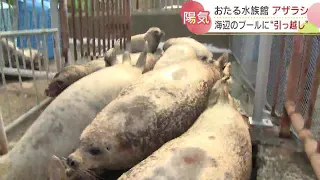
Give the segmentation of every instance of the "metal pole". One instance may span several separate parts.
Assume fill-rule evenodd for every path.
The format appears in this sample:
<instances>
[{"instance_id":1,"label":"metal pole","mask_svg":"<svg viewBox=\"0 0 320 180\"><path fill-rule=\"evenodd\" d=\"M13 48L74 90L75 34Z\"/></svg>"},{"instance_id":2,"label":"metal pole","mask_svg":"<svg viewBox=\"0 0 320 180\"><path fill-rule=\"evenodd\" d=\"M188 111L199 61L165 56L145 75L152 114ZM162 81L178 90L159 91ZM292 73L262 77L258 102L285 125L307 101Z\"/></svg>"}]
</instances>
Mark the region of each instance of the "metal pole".
<instances>
[{"instance_id":1,"label":"metal pole","mask_svg":"<svg viewBox=\"0 0 320 180\"><path fill-rule=\"evenodd\" d=\"M53 99L54 98L47 98L41 102L37 105L32 108L27 112L22 115L7 125L5 127L5 129L4 127L6 133L10 132L13 129L18 125L26 120L29 116L33 114L39 110L43 107L49 104Z\"/></svg>"},{"instance_id":2,"label":"metal pole","mask_svg":"<svg viewBox=\"0 0 320 180\"><path fill-rule=\"evenodd\" d=\"M8 75L12 75L16 76L20 75L22 77L27 77L31 78L33 77L32 70L24 69L19 69L19 72L17 68L8 68L4 67L3 70L4 74ZM56 73L55 72L39 71L35 71L34 73L35 77L40 78L46 78L48 76L49 79L52 79ZM2 72L2 70L0 70L0 75Z\"/></svg>"},{"instance_id":3,"label":"metal pole","mask_svg":"<svg viewBox=\"0 0 320 180\"><path fill-rule=\"evenodd\" d=\"M260 38L259 49L259 53L257 69L256 82L255 92L254 103L253 116L251 120L250 118L250 123L253 125L268 126L272 126L272 122L269 120L263 118L264 114L264 110L266 98L267 86L269 70L270 62L270 57L272 44L272 40L273 36L269 35L261 35Z\"/></svg>"},{"instance_id":4,"label":"metal pole","mask_svg":"<svg viewBox=\"0 0 320 180\"><path fill-rule=\"evenodd\" d=\"M8 37L25 36L31 36L43 34L54 33L58 31L58 29L54 28L50 29L39 29L27 30L11 31L0 31L0 38L4 37Z\"/></svg>"},{"instance_id":5,"label":"metal pole","mask_svg":"<svg viewBox=\"0 0 320 180\"><path fill-rule=\"evenodd\" d=\"M60 30L59 14L58 5L59 4L57 0L51 0L50 3L51 19L51 27L53 28L57 28L59 31L58 30L59 34L61 33Z\"/></svg>"}]
</instances>

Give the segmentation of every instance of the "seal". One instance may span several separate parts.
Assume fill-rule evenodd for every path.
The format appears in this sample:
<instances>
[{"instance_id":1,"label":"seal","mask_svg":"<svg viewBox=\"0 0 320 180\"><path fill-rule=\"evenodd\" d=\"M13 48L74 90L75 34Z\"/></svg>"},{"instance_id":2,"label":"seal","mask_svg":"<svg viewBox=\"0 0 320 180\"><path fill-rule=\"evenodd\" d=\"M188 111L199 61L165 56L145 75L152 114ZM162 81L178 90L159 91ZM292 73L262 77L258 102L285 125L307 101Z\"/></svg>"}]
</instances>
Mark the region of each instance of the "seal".
<instances>
[{"instance_id":1,"label":"seal","mask_svg":"<svg viewBox=\"0 0 320 180\"><path fill-rule=\"evenodd\" d=\"M181 61L190 60L197 60L198 58L196 54L196 52L191 46L184 44L177 44L172 46L171 46L164 52L162 57L159 59L154 67L154 69L158 69L164 67L166 67L170 65Z\"/></svg>"},{"instance_id":2,"label":"seal","mask_svg":"<svg viewBox=\"0 0 320 180\"><path fill-rule=\"evenodd\" d=\"M29 128L21 139L17 143L9 153L0 157L0 180L43 179L48 179L48 165L52 156L65 157L71 153L76 148L79 141L79 136L84 129L104 107L118 96L121 90L142 77L143 66L145 59L141 59L135 68L127 64L120 64L97 71L75 82L54 99Z\"/></svg>"},{"instance_id":3,"label":"seal","mask_svg":"<svg viewBox=\"0 0 320 180\"><path fill-rule=\"evenodd\" d=\"M38 51L34 49L30 48L24 49L20 49L17 47L15 47L14 43L10 41L9 40L7 44L7 40L5 38L1 38L0 43L0 44L2 48L4 61L5 63L5 67L10 67L10 63L9 60L11 60L11 65L13 68L17 68L17 61L15 60L18 60L18 64L19 68L33 69L31 64L33 63L33 67L35 70L39 70L40 66L40 64L44 64L44 55Z\"/></svg>"},{"instance_id":4,"label":"seal","mask_svg":"<svg viewBox=\"0 0 320 180\"><path fill-rule=\"evenodd\" d=\"M145 42L146 39L148 43L148 48L150 53L155 53L160 42L165 36L165 32L160 29L161 28L155 27L150 27L146 32L142 34L138 34L133 36L131 36L131 53L135 53L142 52L144 48ZM120 42L119 40L115 43L115 47L120 47Z\"/></svg>"},{"instance_id":5,"label":"seal","mask_svg":"<svg viewBox=\"0 0 320 180\"><path fill-rule=\"evenodd\" d=\"M80 136L80 143L77 149L67 157L67 163L71 168L84 170L91 169L102 169L117 170L130 168L154 152L166 142L179 136L189 128L206 107L210 89L216 80L221 79L221 72L212 66L196 60L190 60L174 64L168 67L149 72L144 74L142 79L122 91L118 97L104 108L96 117L91 124L87 126Z\"/></svg>"},{"instance_id":6,"label":"seal","mask_svg":"<svg viewBox=\"0 0 320 180\"><path fill-rule=\"evenodd\" d=\"M104 60L100 59L97 59L81 65L72 65L64 67L61 71L56 74L51 81L48 86L45 90L45 94L49 97L55 97L57 96L68 87L75 82L84 77L95 72L104 68L105 68L105 64Z\"/></svg>"},{"instance_id":7,"label":"seal","mask_svg":"<svg viewBox=\"0 0 320 180\"><path fill-rule=\"evenodd\" d=\"M134 65L137 63L140 56L145 56L146 60L145 68L143 72L144 73L153 70L154 67L159 58L161 57L163 52L161 49L156 49L158 50L154 53L149 53L147 40L145 43L145 47L142 53L132 53L128 54L130 57L131 64ZM104 59L105 61L105 66L112 66L116 64L122 63L123 56L124 54L122 53L120 54L118 49L116 48L111 48L113 49L109 49L106 54Z\"/></svg>"},{"instance_id":8,"label":"seal","mask_svg":"<svg viewBox=\"0 0 320 180\"><path fill-rule=\"evenodd\" d=\"M200 180L219 179L232 180L230 179L246 180L250 179L252 166L252 149L249 128L241 114L233 107L233 99L228 92L229 88L227 81L228 75L217 82L212 89L210 96L211 102L209 106L194 123L189 130L179 137L168 142L147 158L132 168L126 173L121 176L118 180L153 179L170 179L179 180L185 179Z\"/></svg>"},{"instance_id":9,"label":"seal","mask_svg":"<svg viewBox=\"0 0 320 180\"><path fill-rule=\"evenodd\" d=\"M206 46L201 43L190 37L180 37L176 38L171 38L164 42L163 46L163 50L165 51L171 46L177 44L187 44L191 46L195 50L198 57L200 59L203 61L207 61L208 62L213 60L213 56L212 54Z\"/></svg>"}]
</instances>

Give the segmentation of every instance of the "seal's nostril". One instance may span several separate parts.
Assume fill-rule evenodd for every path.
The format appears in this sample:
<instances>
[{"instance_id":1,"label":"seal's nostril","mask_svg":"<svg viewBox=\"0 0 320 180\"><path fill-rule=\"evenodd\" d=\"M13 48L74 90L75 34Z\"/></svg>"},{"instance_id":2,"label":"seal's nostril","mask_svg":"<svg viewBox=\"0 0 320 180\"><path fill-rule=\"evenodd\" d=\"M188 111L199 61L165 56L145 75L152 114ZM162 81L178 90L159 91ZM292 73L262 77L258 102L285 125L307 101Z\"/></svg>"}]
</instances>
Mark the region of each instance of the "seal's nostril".
<instances>
[{"instance_id":1,"label":"seal's nostril","mask_svg":"<svg viewBox=\"0 0 320 180\"><path fill-rule=\"evenodd\" d=\"M71 161L70 165L73 166L75 165L74 161Z\"/></svg>"},{"instance_id":2,"label":"seal's nostril","mask_svg":"<svg viewBox=\"0 0 320 180\"><path fill-rule=\"evenodd\" d=\"M73 156L69 156L67 159L67 163L70 167L75 168L77 165L76 161L71 157Z\"/></svg>"}]
</instances>

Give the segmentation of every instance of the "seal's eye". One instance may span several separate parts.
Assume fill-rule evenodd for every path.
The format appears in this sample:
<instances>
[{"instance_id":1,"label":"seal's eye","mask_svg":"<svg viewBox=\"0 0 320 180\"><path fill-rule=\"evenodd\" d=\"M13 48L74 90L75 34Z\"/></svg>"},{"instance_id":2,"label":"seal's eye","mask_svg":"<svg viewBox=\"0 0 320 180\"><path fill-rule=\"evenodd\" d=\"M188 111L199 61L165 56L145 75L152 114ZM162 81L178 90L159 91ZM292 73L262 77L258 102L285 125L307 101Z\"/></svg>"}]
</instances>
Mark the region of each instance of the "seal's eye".
<instances>
[{"instance_id":1,"label":"seal's eye","mask_svg":"<svg viewBox=\"0 0 320 180\"><path fill-rule=\"evenodd\" d=\"M202 62L203 61L207 61L207 57L206 56L202 56L204 57L201 57Z\"/></svg>"},{"instance_id":2,"label":"seal's eye","mask_svg":"<svg viewBox=\"0 0 320 180\"><path fill-rule=\"evenodd\" d=\"M103 152L99 149L101 148L93 147L89 149L89 153L94 156L96 156L102 153Z\"/></svg>"}]
</instances>

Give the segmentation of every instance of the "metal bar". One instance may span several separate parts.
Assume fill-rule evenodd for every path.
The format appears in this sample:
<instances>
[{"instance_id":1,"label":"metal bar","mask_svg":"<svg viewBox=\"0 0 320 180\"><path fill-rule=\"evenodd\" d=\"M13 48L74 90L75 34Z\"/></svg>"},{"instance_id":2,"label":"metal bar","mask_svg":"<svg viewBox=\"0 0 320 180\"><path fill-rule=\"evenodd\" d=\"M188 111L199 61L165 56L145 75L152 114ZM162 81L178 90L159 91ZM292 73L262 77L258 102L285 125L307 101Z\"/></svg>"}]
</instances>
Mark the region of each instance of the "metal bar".
<instances>
[{"instance_id":1,"label":"metal bar","mask_svg":"<svg viewBox=\"0 0 320 180\"><path fill-rule=\"evenodd\" d=\"M27 69L26 65L25 56L22 56L22 61L24 70L25 69ZM24 49L20 49L22 50L22 54L25 54L25 50ZM20 40L22 39L21 37Z\"/></svg>"},{"instance_id":2,"label":"metal bar","mask_svg":"<svg viewBox=\"0 0 320 180\"><path fill-rule=\"evenodd\" d=\"M110 0L107 0L107 8L106 6L107 10L107 29L106 27L107 31L107 40L108 38L107 45L109 50L111 47L111 31L109 30L111 30L110 26L111 28L110 16L111 12L109 11L111 10L110 5Z\"/></svg>"},{"instance_id":3,"label":"metal bar","mask_svg":"<svg viewBox=\"0 0 320 180\"><path fill-rule=\"evenodd\" d=\"M54 59L56 63L57 67L57 71L59 72L61 70L62 66L61 62L60 49L60 42L59 35L58 33L54 33L54 38L53 36L54 44Z\"/></svg>"},{"instance_id":4,"label":"metal bar","mask_svg":"<svg viewBox=\"0 0 320 180\"><path fill-rule=\"evenodd\" d=\"M126 16L127 34L126 49L127 50L130 52L131 52L131 10L130 8L131 6L130 2L131 4L130 0L126 0L126 4L127 8L125 9L127 9Z\"/></svg>"},{"instance_id":5,"label":"metal bar","mask_svg":"<svg viewBox=\"0 0 320 180\"><path fill-rule=\"evenodd\" d=\"M103 4L99 1L98 2L97 12L98 16L97 19L98 17L97 21L98 33L98 39L97 37L98 43L98 53L100 56L101 50L101 39L102 41L101 36L101 27L102 29L101 24L102 15L101 10L101 4Z\"/></svg>"},{"instance_id":6,"label":"metal bar","mask_svg":"<svg viewBox=\"0 0 320 180\"><path fill-rule=\"evenodd\" d=\"M111 8L112 6L111 10L111 14L112 12L111 17L111 33L112 37L111 42L113 48L115 44L115 5L114 1L116 0L111 0Z\"/></svg>"},{"instance_id":7,"label":"metal bar","mask_svg":"<svg viewBox=\"0 0 320 180\"><path fill-rule=\"evenodd\" d=\"M96 54L95 44L96 45L95 41L96 43L95 38L95 7L94 0L91 0L91 7L92 23L92 40L93 50L93 54L91 58L92 61L94 56L95 58Z\"/></svg>"},{"instance_id":8,"label":"metal bar","mask_svg":"<svg viewBox=\"0 0 320 180\"><path fill-rule=\"evenodd\" d=\"M13 17L12 12L12 4L11 6L10 1L7 2L7 3L9 7L8 6L9 10L9 16L8 16L11 26L12 30L13 29L14 21L13 23L13 19L12 15Z\"/></svg>"},{"instance_id":9,"label":"metal bar","mask_svg":"<svg viewBox=\"0 0 320 180\"><path fill-rule=\"evenodd\" d=\"M72 23L73 29L72 27L73 31L72 29L73 33L73 39L74 53L73 51L74 55L74 60L76 61L78 60L77 53L77 48L76 33L77 35L76 30L75 14L75 1L77 0L71 0L71 6L72 12L71 10L72 16Z\"/></svg>"},{"instance_id":10,"label":"metal bar","mask_svg":"<svg viewBox=\"0 0 320 180\"><path fill-rule=\"evenodd\" d=\"M37 81L35 76L34 75L35 69L33 61L31 61L31 66L33 78L34 85L35 89L35 93L38 94ZM34 57L32 55L31 42L30 38L32 37L28 36L27 39L28 37L27 41L30 55L30 57ZM40 102L39 96L36 96L36 101L38 105Z\"/></svg>"},{"instance_id":11,"label":"metal bar","mask_svg":"<svg viewBox=\"0 0 320 180\"><path fill-rule=\"evenodd\" d=\"M301 111L303 98L305 93L305 89L307 77L308 68L312 51L312 41L314 36L304 36L303 55L303 63L302 63L300 79L299 85L300 85L296 103L296 111L302 113Z\"/></svg>"},{"instance_id":12,"label":"metal bar","mask_svg":"<svg viewBox=\"0 0 320 180\"><path fill-rule=\"evenodd\" d=\"M123 0L121 0L119 4L119 21L118 21L120 25L118 26L120 26L119 30L120 28L119 32L120 34L119 33L120 48L123 49L124 33L124 18L123 11L124 13L123 3L124 5Z\"/></svg>"},{"instance_id":13,"label":"metal bar","mask_svg":"<svg viewBox=\"0 0 320 180\"><path fill-rule=\"evenodd\" d=\"M0 2L1 8L1 13L2 19L1 17L3 25L5 31L9 30L8 29L6 25L5 19L4 16L5 18L3 4L3 0L1 0L1 4Z\"/></svg>"},{"instance_id":14,"label":"metal bar","mask_svg":"<svg viewBox=\"0 0 320 180\"><path fill-rule=\"evenodd\" d=\"M0 144L1 150L0 155L3 155L8 153L8 142L7 137L5 131L3 118L2 114L1 105L0 107Z\"/></svg>"},{"instance_id":15,"label":"metal bar","mask_svg":"<svg viewBox=\"0 0 320 180\"><path fill-rule=\"evenodd\" d=\"M79 12L79 23L80 29L79 27L80 33L79 32L80 37L80 53L82 58L84 56L83 43L83 21L82 17L83 19L82 5L82 1L78 1L79 8L78 6Z\"/></svg>"},{"instance_id":16,"label":"metal bar","mask_svg":"<svg viewBox=\"0 0 320 180\"><path fill-rule=\"evenodd\" d=\"M8 93L6 81L5 74L3 71L5 64L3 54L3 49L1 45L0 48L0 69L2 81L5 92L4 91L5 95L5 101L8 103L6 103L8 110L8 111L10 118L12 114L11 113L10 103ZM0 35L0 39L1 41L1 37Z\"/></svg>"},{"instance_id":17,"label":"metal bar","mask_svg":"<svg viewBox=\"0 0 320 180\"><path fill-rule=\"evenodd\" d=\"M87 44L87 54L89 60L90 54L90 48L89 44L90 46L89 37L90 36L89 29L89 8L88 1L90 0L85 0L85 9L86 25L86 34L87 40L86 38L87 42L86 40Z\"/></svg>"},{"instance_id":18,"label":"metal bar","mask_svg":"<svg viewBox=\"0 0 320 180\"><path fill-rule=\"evenodd\" d=\"M103 38L102 36L103 40L103 53L106 53L106 30L107 32L106 24L107 26L106 21L106 12L105 14L106 10L106 1L104 0L102 0L102 13L103 11L102 24L103 32L102 34Z\"/></svg>"},{"instance_id":19,"label":"metal bar","mask_svg":"<svg viewBox=\"0 0 320 180\"><path fill-rule=\"evenodd\" d=\"M60 32L62 40L62 54L65 59L65 63L70 63L69 58L69 46L70 48L69 41L69 30L68 15L67 0L59 0L59 4L60 20Z\"/></svg>"},{"instance_id":20,"label":"metal bar","mask_svg":"<svg viewBox=\"0 0 320 180\"><path fill-rule=\"evenodd\" d=\"M302 36L294 36L293 41L293 50L291 56L288 73L287 76L286 90L285 95L286 101L295 101L296 91L298 87L299 75L300 69L300 62L299 58L301 53L302 55L302 45L301 47ZM289 138L290 136L290 127L291 123L290 121L289 114L286 113L285 108L284 106L284 115L280 121L280 132L279 136L285 138Z\"/></svg>"},{"instance_id":21,"label":"metal bar","mask_svg":"<svg viewBox=\"0 0 320 180\"><path fill-rule=\"evenodd\" d=\"M298 135L300 140L302 141L304 145L305 151L310 161L316 175L319 180L320 178L320 152L319 150L320 142L314 139L312 135L312 133L309 129L305 128L305 121L301 114L295 111L296 107L295 108L296 105L294 101L287 101L285 104L285 108L290 117L291 122L293 127L295 131Z\"/></svg>"},{"instance_id":22,"label":"metal bar","mask_svg":"<svg viewBox=\"0 0 320 180\"><path fill-rule=\"evenodd\" d=\"M38 29L39 27L37 25L37 20L35 6L35 0L32 0L32 11L33 21L34 29ZM35 49L38 50L39 50L39 46L38 42L39 40L37 35L34 35L35 39ZM39 69L41 70L41 60L39 57L38 61L39 65ZM38 94L35 96L39 96ZM42 1L44 0L40 0Z\"/></svg>"},{"instance_id":23,"label":"metal bar","mask_svg":"<svg viewBox=\"0 0 320 180\"><path fill-rule=\"evenodd\" d=\"M20 98L21 102L23 102L24 92L23 93L22 80L20 70L20 66L17 54L16 54L15 55L16 67L17 67L16 69L18 73L18 77L20 89ZM13 44L14 48L14 52L16 53L17 52L16 42L14 40Z\"/></svg>"},{"instance_id":24,"label":"metal bar","mask_svg":"<svg viewBox=\"0 0 320 180\"><path fill-rule=\"evenodd\" d=\"M5 132L7 133L11 131L13 129L18 125L26 120L29 116L33 114L43 107L49 104L53 99L54 98L47 98L41 102L37 105L32 108L28 111L13 121L9 124L5 126Z\"/></svg>"},{"instance_id":25,"label":"metal bar","mask_svg":"<svg viewBox=\"0 0 320 180\"><path fill-rule=\"evenodd\" d=\"M123 48L126 49L127 31L127 17L128 9L129 7L129 11L133 9L132 8L128 6L126 0L123 0L123 19L122 17L123 23L123 37L124 35L123 40Z\"/></svg>"},{"instance_id":26,"label":"metal bar","mask_svg":"<svg viewBox=\"0 0 320 180\"><path fill-rule=\"evenodd\" d=\"M114 3L114 14L113 18L115 22L115 23L114 27L115 26L114 30L115 38L114 36L115 41L119 39L119 11L118 4L119 0L115 0Z\"/></svg>"},{"instance_id":27,"label":"metal bar","mask_svg":"<svg viewBox=\"0 0 320 180\"><path fill-rule=\"evenodd\" d=\"M125 25L125 17L126 19L125 14L125 0L122 0L121 3L120 7L121 11L120 13L121 15L121 36L120 34L122 43L121 46L122 44L122 49L126 48L125 47L125 36L126 38L125 30L126 26Z\"/></svg>"},{"instance_id":28,"label":"metal bar","mask_svg":"<svg viewBox=\"0 0 320 180\"><path fill-rule=\"evenodd\" d=\"M9 49L9 45L8 44L9 44L9 40L7 36L5 39L7 44L6 47L7 52L8 54L8 56L7 59L8 57L9 67L12 67L12 63L11 54Z\"/></svg>"},{"instance_id":29,"label":"metal bar","mask_svg":"<svg viewBox=\"0 0 320 180\"><path fill-rule=\"evenodd\" d=\"M19 72L17 68L6 68L6 67L1 70L0 71L1 74L3 72L4 74L17 76L20 75L22 77L27 77L31 78L33 77L32 70L24 69L19 69ZM35 71L34 73L35 77L39 78L48 77L50 79L52 79L56 73L55 72L39 71Z\"/></svg>"},{"instance_id":30,"label":"metal bar","mask_svg":"<svg viewBox=\"0 0 320 180\"><path fill-rule=\"evenodd\" d=\"M320 52L318 49L318 55L315 70L315 72L312 81L312 85L309 99L308 100L309 106L308 104L307 112L307 116L305 124L305 128L309 129L311 126L312 120L312 116L314 109L315 103L316 101L318 88L320 84Z\"/></svg>"},{"instance_id":31,"label":"metal bar","mask_svg":"<svg viewBox=\"0 0 320 180\"><path fill-rule=\"evenodd\" d=\"M288 100L295 101L296 99L296 91L298 87L299 75L299 73L301 69L301 63L300 59L302 52L303 54L303 49L302 42L303 38L300 34L299 36L294 36L293 41L293 50L291 56L290 64L289 67L287 84L286 93L286 99Z\"/></svg>"},{"instance_id":32,"label":"metal bar","mask_svg":"<svg viewBox=\"0 0 320 180\"><path fill-rule=\"evenodd\" d=\"M271 113L272 116L276 116L276 115L275 111L278 100L278 94L280 82L282 69L283 69L283 62L285 61L284 56L285 39L285 35L281 35L280 38L280 60L277 68L276 77L276 83L274 89L274 93L273 91L274 96L272 108Z\"/></svg>"},{"instance_id":33,"label":"metal bar","mask_svg":"<svg viewBox=\"0 0 320 180\"><path fill-rule=\"evenodd\" d=\"M49 29L41 29L27 30L11 31L10 32L6 31L0 31L0 38L2 37L6 37L23 36L31 36L37 34L39 34L54 33L58 32L58 29L56 28L53 28Z\"/></svg>"},{"instance_id":34,"label":"metal bar","mask_svg":"<svg viewBox=\"0 0 320 180\"><path fill-rule=\"evenodd\" d=\"M260 36L259 53L257 69L256 84L254 102L254 107L252 120L254 125L265 125L263 122L263 109L265 108L266 94L268 77L270 62L270 58L272 42L272 36Z\"/></svg>"},{"instance_id":35,"label":"metal bar","mask_svg":"<svg viewBox=\"0 0 320 180\"><path fill-rule=\"evenodd\" d=\"M29 27L29 20L27 8L27 0L24 0L24 14L25 22L24 20L25 25L24 29L26 30L32 27ZM22 40L21 38L20 41Z\"/></svg>"},{"instance_id":36,"label":"metal bar","mask_svg":"<svg viewBox=\"0 0 320 180\"><path fill-rule=\"evenodd\" d=\"M48 49L47 42L48 34L43 34L42 36L44 40L44 61L45 61L44 63L47 74L47 81L49 84L49 64L48 53ZM42 29L46 28L44 26L44 25L46 21L45 16L44 5L44 1L42 0L41 6L42 8ZM61 19L61 15L60 13L60 17ZM67 58L66 56L65 58Z\"/></svg>"},{"instance_id":37,"label":"metal bar","mask_svg":"<svg viewBox=\"0 0 320 180\"><path fill-rule=\"evenodd\" d=\"M136 6L135 4L136 10L139 10L139 0L136 0Z\"/></svg>"},{"instance_id":38,"label":"metal bar","mask_svg":"<svg viewBox=\"0 0 320 180\"><path fill-rule=\"evenodd\" d=\"M14 12L14 25L13 30L18 30L18 25L20 22L18 21L20 21L18 17L19 17L20 7L19 9L18 1L14 1L14 7L15 5Z\"/></svg>"}]
</instances>

